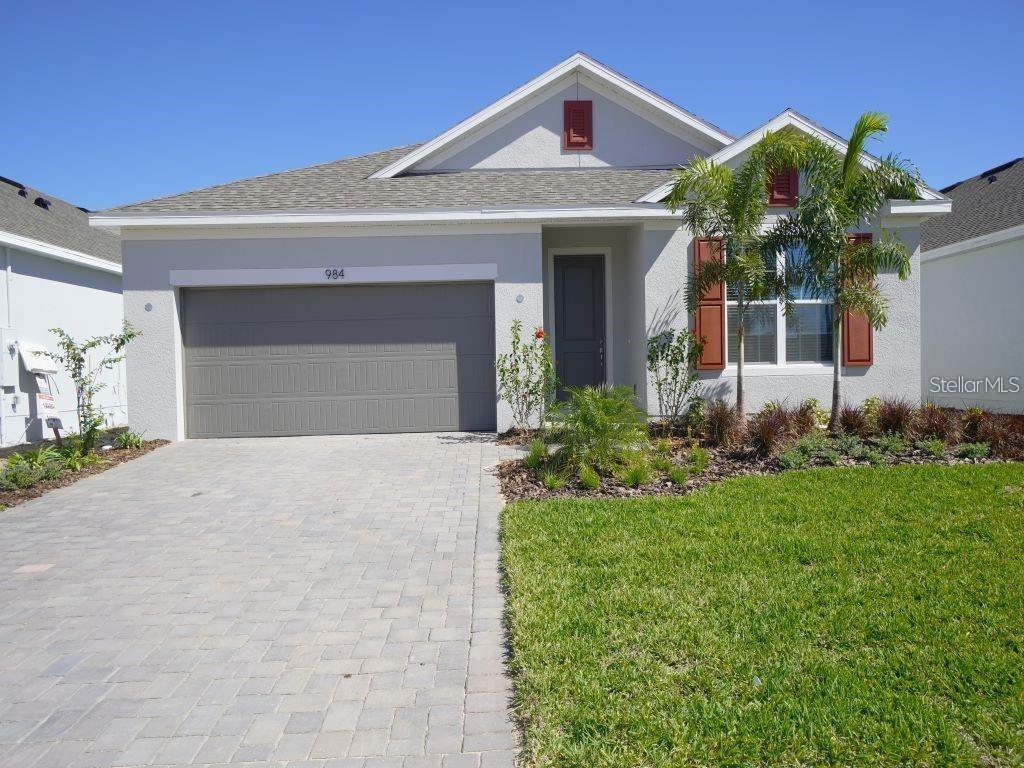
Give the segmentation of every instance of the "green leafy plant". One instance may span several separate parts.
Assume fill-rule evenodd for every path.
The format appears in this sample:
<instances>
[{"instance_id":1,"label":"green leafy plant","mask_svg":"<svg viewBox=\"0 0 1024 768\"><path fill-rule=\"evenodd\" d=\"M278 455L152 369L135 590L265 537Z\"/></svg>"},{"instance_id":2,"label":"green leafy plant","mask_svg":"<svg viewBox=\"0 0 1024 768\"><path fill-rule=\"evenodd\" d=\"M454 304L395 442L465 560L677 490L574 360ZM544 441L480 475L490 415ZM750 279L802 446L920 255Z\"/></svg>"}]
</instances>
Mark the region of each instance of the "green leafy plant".
<instances>
[{"instance_id":1,"label":"green leafy plant","mask_svg":"<svg viewBox=\"0 0 1024 768\"><path fill-rule=\"evenodd\" d=\"M885 455L879 450L865 446L859 453L858 458L866 461L873 466L879 466L885 463Z\"/></svg>"},{"instance_id":2,"label":"green leafy plant","mask_svg":"<svg viewBox=\"0 0 1024 768\"><path fill-rule=\"evenodd\" d=\"M878 415L881 399L876 396L870 396L865 398L861 406L866 423L866 426L869 433L873 433L879 431L878 420Z\"/></svg>"},{"instance_id":3,"label":"green leafy plant","mask_svg":"<svg viewBox=\"0 0 1024 768\"><path fill-rule=\"evenodd\" d=\"M650 466L644 461L638 460L633 462L620 471L619 478L626 486L633 488L637 488L649 484L652 478Z\"/></svg>"},{"instance_id":4,"label":"green leafy plant","mask_svg":"<svg viewBox=\"0 0 1024 768\"><path fill-rule=\"evenodd\" d=\"M860 439L857 435L853 434L839 433L832 441L832 446L842 454L853 457L857 457L863 445Z\"/></svg>"},{"instance_id":5,"label":"green leafy plant","mask_svg":"<svg viewBox=\"0 0 1024 768\"><path fill-rule=\"evenodd\" d=\"M931 439L926 439L917 441L916 448L921 451L927 456L934 458L942 458L947 455L946 444L944 440L936 438Z\"/></svg>"},{"instance_id":6,"label":"green leafy plant","mask_svg":"<svg viewBox=\"0 0 1024 768\"><path fill-rule=\"evenodd\" d=\"M793 448L779 453L776 459L781 467L786 470L793 470L806 467L809 461L808 456L796 448Z\"/></svg>"},{"instance_id":7,"label":"green leafy plant","mask_svg":"<svg viewBox=\"0 0 1024 768\"><path fill-rule=\"evenodd\" d=\"M974 442L972 443L964 443L958 446L956 450L956 455L961 458L979 460L988 457L990 450L988 443L982 442Z\"/></svg>"},{"instance_id":8,"label":"green leafy plant","mask_svg":"<svg viewBox=\"0 0 1024 768\"><path fill-rule=\"evenodd\" d=\"M813 432L801 438L795 444L794 449L807 458L814 456L827 445L827 441L822 432Z\"/></svg>"},{"instance_id":9,"label":"green leafy plant","mask_svg":"<svg viewBox=\"0 0 1024 768\"><path fill-rule=\"evenodd\" d=\"M657 394L659 414L671 428L679 428L697 391L699 384L696 368L703 348L703 341L687 330L668 329L649 338L647 342L647 366Z\"/></svg>"},{"instance_id":10,"label":"green leafy plant","mask_svg":"<svg viewBox=\"0 0 1024 768\"><path fill-rule=\"evenodd\" d=\"M886 433L875 439L876 448L886 454L891 455L900 455L906 453L908 449L908 445L906 441L900 434L894 433Z\"/></svg>"},{"instance_id":11,"label":"green leafy plant","mask_svg":"<svg viewBox=\"0 0 1024 768\"><path fill-rule=\"evenodd\" d=\"M672 444L670 440L664 438L657 440L654 444L654 449L656 453L662 456L671 456L672 450Z\"/></svg>"},{"instance_id":12,"label":"green leafy plant","mask_svg":"<svg viewBox=\"0 0 1024 768\"><path fill-rule=\"evenodd\" d=\"M529 446L528 452L523 461L528 468L535 470L539 469L544 463L547 458L548 452L548 448L545 442L540 439L534 439Z\"/></svg>"},{"instance_id":13,"label":"green leafy plant","mask_svg":"<svg viewBox=\"0 0 1024 768\"><path fill-rule=\"evenodd\" d=\"M50 445L45 444L34 450L30 450L10 455L7 459L8 466L22 464L28 465L33 468L39 468L56 461L60 460L60 453L56 448Z\"/></svg>"},{"instance_id":14,"label":"green leafy plant","mask_svg":"<svg viewBox=\"0 0 1024 768\"><path fill-rule=\"evenodd\" d=\"M776 266L776 252L767 253L764 248L763 230L767 206L766 189L775 173L798 164L802 150L802 143L790 132L768 132L749 150L742 165L736 169L697 155L675 173L675 182L666 202L672 212L682 210L682 222L699 238L713 240L716 244L710 258L702 261L690 274L686 294L687 309L694 314L707 291L723 283L727 284L734 301L737 322L735 330L738 343L736 390L736 413L744 415L744 343L746 319L754 302L781 300L788 306L793 302L789 288Z\"/></svg>"},{"instance_id":15,"label":"green leafy plant","mask_svg":"<svg viewBox=\"0 0 1024 768\"><path fill-rule=\"evenodd\" d=\"M651 460L651 466L657 471L665 473L671 469L673 465L670 457L662 454L657 454Z\"/></svg>"},{"instance_id":16,"label":"green leafy plant","mask_svg":"<svg viewBox=\"0 0 1024 768\"><path fill-rule=\"evenodd\" d=\"M694 445L690 451L689 460L694 474L701 474L708 466L710 462L710 454L707 449L699 445Z\"/></svg>"},{"instance_id":17,"label":"green leafy plant","mask_svg":"<svg viewBox=\"0 0 1024 768\"><path fill-rule=\"evenodd\" d=\"M649 452L650 446L646 424L646 414L634 404L632 390L627 386L573 388L569 389L569 401L554 408L552 441L559 445L552 459L556 465L578 474L582 467L589 467L604 475L612 474Z\"/></svg>"},{"instance_id":18,"label":"green leafy plant","mask_svg":"<svg viewBox=\"0 0 1024 768\"><path fill-rule=\"evenodd\" d=\"M688 482L690 475L689 469L683 466L675 465L668 470L667 475L668 479L675 485L684 485Z\"/></svg>"},{"instance_id":19,"label":"green leafy plant","mask_svg":"<svg viewBox=\"0 0 1024 768\"><path fill-rule=\"evenodd\" d=\"M509 353L498 355L495 363L498 382L498 396L508 404L515 424L522 433L528 432L534 421L542 431L546 426L548 411L554 399L557 386L553 357L543 329L537 328L528 340L522 339L522 323L516 319L511 325L511 344Z\"/></svg>"},{"instance_id":20,"label":"green leafy plant","mask_svg":"<svg viewBox=\"0 0 1024 768\"><path fill-rule=\"evenodd\" d=\"M832 304L833 380L832 402L828 427L834 433L838 428L841 399L842 342L843 318L849 311L865 317L877 331L887 324L887 298L877 286L877 274L883 270L894 272L901 281L910 277L911 253L898 237L886 232L873 239L851 239L849 232L870 225L880 208L890 199L916 200L919 177L913 166L892 154L866 165L861 162L868 141L887 131L887 117L874 111L861 114L853 129L844 155L838 152L834 145L816 137L804 137L799 148L803 185L795 211L779 219L764 237L765 248L775 254L797 245L808 255L804 262L787 269L787 284L802 285L805 296L824 300Z\"/></svg>"},{"instance_id":21,"label":"green leafy plant","mask_svg":"<svg viewBox=\"0 0 1024 768\"><path fill-rule=\"evenodd\" d=\"M816 455L817 459L830 466L835 466L839 464L843 458L843 454L831 446L826 445L826 446L818 451Z\"/></svg>"},{"instance_id":22,"label":"green leafy plant","mask_svg":"<svg viewBox=\"0 0 1024 768\"><path fill-rule=\"evenodd\" d=\"M577 476L580 486L589 490L597 490L601 484L601 477L594 469L585 466L580 468Z\"/></svg>"},{"instance_id":23,"label":"green leafy plant","mask_svg":"<svg viewBox=\"0 0 1024 768\"><path fill-rule=\"evenodd\" d=\"M548 470L541 472L540 477L542 484L549 490L558 490L564 487L566 483L564 476L552 470Z\"/></svg>"},{"instance_id":24,"label":"green leafy plant","mask_svg":"<svg viewBox=\"0 0 1024 768\"><path fill-rule=\"evenodd\" d=\"M83 452L88 454L93 450L104 422L103 412L95 405L95 397L106 385L99 380L102 371L123 359L123 349L140 334L125 320L120 331L109 335L92 337L82 342L77 341L60 327L50 329L57 337L58 352L48 353L50 357L63 366L75 386L79 434ZM96 350L102 350L97 363L91 365L91 354Z\"/></svg>"},{"instance_id":25,"label":"green leafy plant","mask_svg":"<svg viewBox=\"0 0 1024 768\"><path fill-rule=\"evenodd\" d=\"M143 437L138 433L131 431L125 431L118 434L114 439L114 443L117 447L122 449L135 448L141 448L144 443Z\"/></svg>"}]
</instances>

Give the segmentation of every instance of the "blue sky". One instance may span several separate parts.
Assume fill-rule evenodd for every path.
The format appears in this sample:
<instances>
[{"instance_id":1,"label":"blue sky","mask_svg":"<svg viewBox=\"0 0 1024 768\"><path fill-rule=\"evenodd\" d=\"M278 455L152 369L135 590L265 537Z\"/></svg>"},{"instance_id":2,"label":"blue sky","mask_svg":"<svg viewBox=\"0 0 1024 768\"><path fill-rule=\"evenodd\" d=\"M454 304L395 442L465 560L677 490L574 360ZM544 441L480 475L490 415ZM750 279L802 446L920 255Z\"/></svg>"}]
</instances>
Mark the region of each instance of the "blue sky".
<instances>
[{"instance_id":1,"label":"blue sky","mask_svg":"<svg viewBox=\"0 0 1024 768\"><path fill-rule=\"evenodd\" d=\"M746 3L518 3L288 2L20 2L0 0L0 28L4 29L3 118L0 122L0 173L92 210L423 140L431 137L579 49L734 134L744 133L790 105L844 136L859 113L871 108L891 115L890 133L877 151L896 151L914 161L932 186L943 186L1024 154L1024 65L1019 52L1024 3L1009 0L961 2L865 2L837 7L822 2Z\"/></svg>"}]
</instances>

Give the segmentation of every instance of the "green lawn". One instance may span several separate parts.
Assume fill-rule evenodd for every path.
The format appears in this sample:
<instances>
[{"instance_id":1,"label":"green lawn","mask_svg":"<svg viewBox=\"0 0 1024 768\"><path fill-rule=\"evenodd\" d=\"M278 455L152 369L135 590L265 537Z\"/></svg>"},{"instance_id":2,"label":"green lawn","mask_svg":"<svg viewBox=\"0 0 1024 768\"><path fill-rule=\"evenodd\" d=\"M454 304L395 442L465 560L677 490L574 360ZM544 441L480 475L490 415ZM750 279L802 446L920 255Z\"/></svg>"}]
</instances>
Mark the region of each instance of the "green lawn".
<instances>
[{"instance_id":1,"label":"green lawn","mask_svg":"<svg viewBox=\"0 0 1024 768\"><path fill-rule=\"evenodd\" d=\"M816 470L729 481L681 499L523 501L507 507L503 521L503 559L510 592L509 609L517 713L524 725L527 764L531 766L969 765L994 766L1024 764L1024 468L1017 464Z\"/></svg>"}]
</instances>

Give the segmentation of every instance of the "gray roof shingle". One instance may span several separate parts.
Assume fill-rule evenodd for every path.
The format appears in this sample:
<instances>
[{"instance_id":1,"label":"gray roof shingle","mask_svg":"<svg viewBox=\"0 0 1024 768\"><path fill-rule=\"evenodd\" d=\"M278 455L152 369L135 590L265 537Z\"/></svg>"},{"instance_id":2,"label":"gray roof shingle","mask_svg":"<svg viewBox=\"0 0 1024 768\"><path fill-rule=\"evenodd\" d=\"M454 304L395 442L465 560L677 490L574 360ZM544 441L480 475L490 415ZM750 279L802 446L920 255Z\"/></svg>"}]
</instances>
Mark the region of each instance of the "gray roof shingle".
<instances>
[{"instance_id":1,"label":"gray roof shingle","mask_svg":"<svg viewBox=\"0 0 1024 768\"><path fill-rule=\"evenodd\" d=\"M15 182L0 179L0 230L106 260L121 265L121 249L119 237L109 232L90 227L87 213L69 203L37 190L24 187L24 196L18 193L22 188ZM51 202L48 209L38 206L34 202L39 196Z\"/></svg>"},{"instance_id":2,"label":"gray roof shingle","mask_svg":"<svg viewBox=\"0 0 1024 768\"><path fill-rule=\"evenodd\" d=\"M368 179L369 175L416 148L408 146L262 176L109 209L104 214L283 211L290 210L459 208L472 207L628 204L670 178L669 169L604 169L557 171L476 171L411 174L388 179Z\"/></svg>"},{"instance_id":3,"label":"gray roof shingle","mask_svg":"<svg viewBox=\"0 0 1024 768\"><path fill-rule=\"evenodd\" d=\"M953 200L952 212L928 221L922 225L922 250L929 250L1024 224L1024 158L1018 158L1007 163L946 188L941 191Z\"/></svg>"}]
</instances>

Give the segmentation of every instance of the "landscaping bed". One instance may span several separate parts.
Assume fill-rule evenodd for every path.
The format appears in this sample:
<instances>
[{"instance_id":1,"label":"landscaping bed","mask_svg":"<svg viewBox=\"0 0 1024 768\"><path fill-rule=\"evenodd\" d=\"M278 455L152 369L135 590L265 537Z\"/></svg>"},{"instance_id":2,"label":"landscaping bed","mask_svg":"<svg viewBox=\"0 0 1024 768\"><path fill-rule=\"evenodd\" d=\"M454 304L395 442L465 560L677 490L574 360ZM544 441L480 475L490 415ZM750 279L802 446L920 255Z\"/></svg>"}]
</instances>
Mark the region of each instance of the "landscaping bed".
<instances>
[{"instance_id":1,"label":"landscaping bed","mask_svg":"<svg viewBox=\"0 0 1024 768\"><path fill-rule=\"evenodd\" d=\"M169 442L165 440L144 441L136 436L125 439L118 436L128 434L121 430L113 430L100 437L97 442L100 449L84 456L71 438L62 449L51 443L43 443L35 448L7 453L0 468L0 509L11 507L42 495L51 490L72 484L85 477L97 474L146 454Z\"/></svg>"},{"instance_id":2,"label":"landscaping bed","mask_svg":"<svg viewBox=\"0 0 1024 768\"><path fill-rule=\"evenodd\" d=\"M994 462L976 466L916 465L822 469L731 479L683 498L559 499L511 503L502 514L502 562L506 583L514 714L522 729L524 765L590 768L675 765L1020 765L1024 757L1024 602L1019 565L1024 559L1024 466Z\"/></svg>"}]
</instances>

